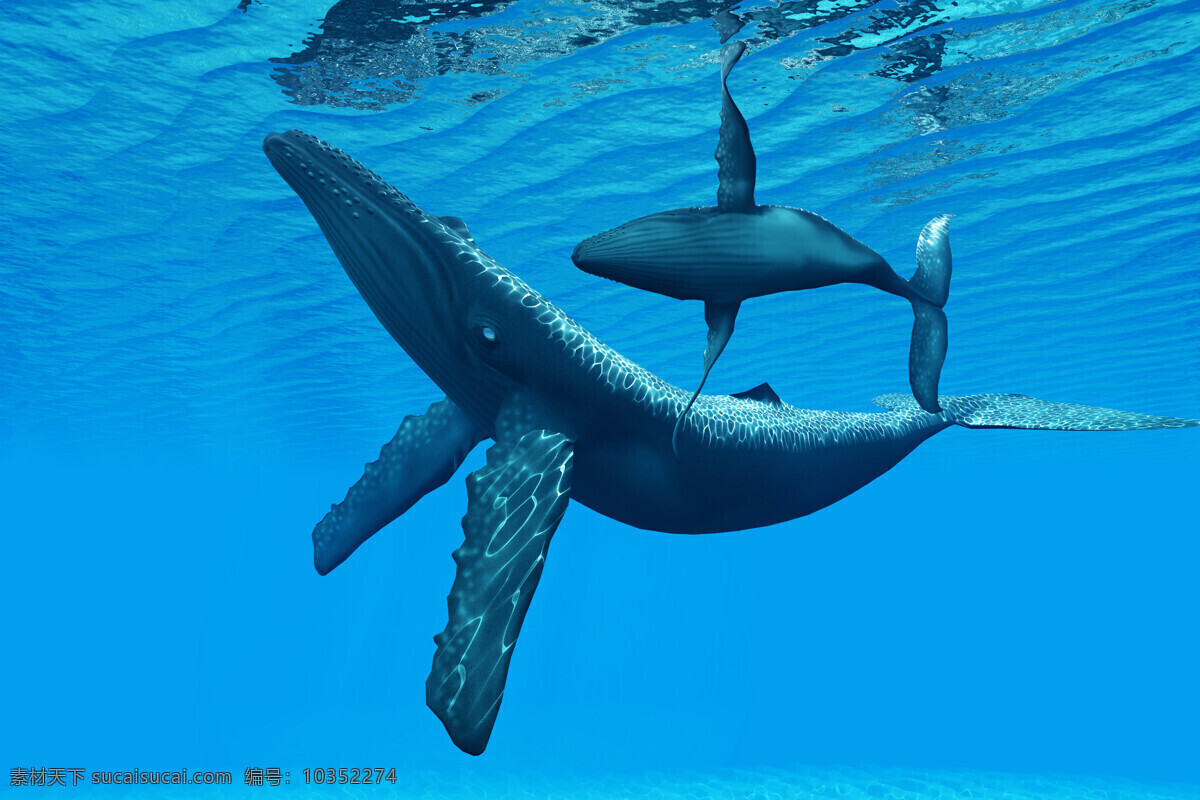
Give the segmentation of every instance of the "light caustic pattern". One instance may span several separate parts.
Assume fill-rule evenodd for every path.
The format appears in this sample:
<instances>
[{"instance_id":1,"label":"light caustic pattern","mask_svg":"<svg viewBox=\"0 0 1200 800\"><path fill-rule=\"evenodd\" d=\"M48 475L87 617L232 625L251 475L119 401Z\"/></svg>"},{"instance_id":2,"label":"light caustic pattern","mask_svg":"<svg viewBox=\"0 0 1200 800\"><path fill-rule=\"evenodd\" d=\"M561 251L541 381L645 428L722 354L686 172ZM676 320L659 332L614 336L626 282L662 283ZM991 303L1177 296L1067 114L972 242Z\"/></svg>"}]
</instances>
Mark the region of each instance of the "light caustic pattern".
<instances>
[{"instance_id":1,"label":"light caustic pattern","mask_svg":"<svg viewBox=\"0 0 1200 800\"><path fill-rule=\"evenodd\" d=\"M971 428L1014 428L1048 430L1093 431L1123 431L1195 427L1200 425L1200 420L1159 416L1067 403L1048 401L1017 394L996 394L992 393L962 397L945 397L940 398L955 423ZM919 409L911 397L896 393L889 393L875 398L875 404L896 411Z\"/></svg>"},{"instance_id":2,"label":"light caustic pattern","mask_svg":"<svg viewBox=\"0 0 1200 800\"><path fill-rule=\"evenodd\" d=\"M512 651L541 574L550 540L569 503L573 446L563 435L533 430L513 443L505 438L488 450L488 464L467 478L469 506L462 523L466 541L453 555L458 571L448 599L449 620L445 630L434 637L437 648L427 686L427 703L443 722L458 747L477 755L485 748L501 702Z\"/></svg>"}]
</instances>

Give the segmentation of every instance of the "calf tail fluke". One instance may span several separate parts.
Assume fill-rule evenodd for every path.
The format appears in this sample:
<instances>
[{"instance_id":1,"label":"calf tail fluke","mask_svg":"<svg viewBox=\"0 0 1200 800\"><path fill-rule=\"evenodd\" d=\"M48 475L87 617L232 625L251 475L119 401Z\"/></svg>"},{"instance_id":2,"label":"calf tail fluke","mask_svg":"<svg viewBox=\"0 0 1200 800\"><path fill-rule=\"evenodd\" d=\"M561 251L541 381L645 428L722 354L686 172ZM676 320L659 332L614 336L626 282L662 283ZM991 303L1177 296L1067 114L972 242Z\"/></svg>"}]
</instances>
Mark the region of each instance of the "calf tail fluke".
<instances>
[{"instance_id":1,"label":"calf tail fluke","mask_svg":"<svg viewBox=\"0 0 1200 800\"><path fill-rule=\"evenodd\" d=\"M941 411L938 401L938 384L948 345L948 322L942 308L947 301L952 270L952 259L948 233L951 215L944 214L936 217L926 225L919 236L916 253L918 269L908 283L913 290L914 323L910 346L909 377L913 395L919 405L928 412L937 413Z\"/></svg>"},{"instance_id":2,"label":"calf tail fluke","mask_svg":"<svg viewBox=\"0 0 1200 800\"><path fill-rule=\"evenodd\" d=\"M1049 401L1018 394L980 394L967 396L941 396L939 400L948 421L969 428L995 428L1078 431L1124 431L1200 427L1200 420L1128 412L1112 409ZM895 411L917 411L917 405L910 396L894 393L878 396L872 401L878 406Z\"/></svg>"},{"instance_id":3,"label":"calf tail fluke","mask_svg":"<svg viewBox=\"0 0 1200 800\"><path fill-rule=\"evenodd\" d=\"M943 213L931 220L922 230L919 236L916 250L917 270L909 282L910 286L932 305L941 308L947 303L952 269L952 259L949 238L949 222L953 215Z\"/></svg>"}]
</instances>

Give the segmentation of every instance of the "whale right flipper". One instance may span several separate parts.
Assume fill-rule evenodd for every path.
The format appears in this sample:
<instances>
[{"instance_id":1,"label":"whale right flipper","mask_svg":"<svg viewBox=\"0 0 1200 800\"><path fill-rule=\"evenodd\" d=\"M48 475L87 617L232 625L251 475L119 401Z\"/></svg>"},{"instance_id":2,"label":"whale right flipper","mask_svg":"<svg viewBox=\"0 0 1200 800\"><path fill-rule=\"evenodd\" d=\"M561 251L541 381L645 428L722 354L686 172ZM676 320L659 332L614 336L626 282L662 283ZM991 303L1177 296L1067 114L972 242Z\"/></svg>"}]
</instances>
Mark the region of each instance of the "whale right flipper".
<instances>
[{"instance_id":1,"label":"whale right flipper","mask_svg":"<svg viewBox=\"0 0 1200 800\"><path fill-rule=\"evenodd\" d=\"M943 396L939 398L949 421L966 428L992 428L1079 431L1123 431L1199 427L1200 420L1128 412L1112 409L1043 400L1023 395L993 393L967 396ZM919 407L912 397L892 392L872 399L875 405L894 411L915 411Z\"/></svg>"},{"instance_id":2,"label":"whale right flipper","mask_svg":"<svg viewBox=\"0 0 1200 800\"><path fill-rule=\"evenodd\" d=\"M719 185L717 195L718 209L722 212L737 212L748 213L755 209L754 193L756 178L756 157L752 146L746 121L728 91L726 81L730 72L745 51L746 44L740 41L722 47L721 90L722 102L719 138L715 156L719 166Z\"/></svg>"},{"instance_id":3,"label":"whale right flipper","mask_svg":"<svg viewBox=\"0 0 1200 800\"><path fill-rule=\"evenodd\" d=\"M672 432L672 448L677 461L679 460L678 439L686 416L700 393L715 362L725 348L734 330L736 316L740 307L740 302L719 303L710 301L705 303L705 319L709 329L706 349L704 355L704 368L701 380L684 410L680 415Z\"/></svg>"},{"instance_id":4,"label":"whale right flipper","mask_svg":"<svg viewBox=\"0 0 1200 800\"><path fill-rule=\"evenodd\" d=\"M314 565L319 574L325 575L340 564L371 536L400 516L422 497L448 480L469 453L487 434L451 400L444 399L431 405L425 414L408 416L402 422L392 440L383 446L377 461L366 465L363 476L351 487L343 501L333 506L313 530Z\"/></svg>"},{"instance_id":5,"label":"whale right flipper","mask_svg":"<svg viewBox=\"0 0 1200 800\"><path fill-rule=\"evenodd\" d=\"M467 478L469 508L462 521L466 541L453 555L458 570L448 600L449 619L445 630L434 637L437 648L426 686L427 704L439 718L457 747L474 756L485 750L502 699L510 658L526 613L541 574L550 540L567 508L573 468L573 443L563 435L535 429L520 437L503 435L487 452L487 464Z\"/></svg>"}]
</instances>

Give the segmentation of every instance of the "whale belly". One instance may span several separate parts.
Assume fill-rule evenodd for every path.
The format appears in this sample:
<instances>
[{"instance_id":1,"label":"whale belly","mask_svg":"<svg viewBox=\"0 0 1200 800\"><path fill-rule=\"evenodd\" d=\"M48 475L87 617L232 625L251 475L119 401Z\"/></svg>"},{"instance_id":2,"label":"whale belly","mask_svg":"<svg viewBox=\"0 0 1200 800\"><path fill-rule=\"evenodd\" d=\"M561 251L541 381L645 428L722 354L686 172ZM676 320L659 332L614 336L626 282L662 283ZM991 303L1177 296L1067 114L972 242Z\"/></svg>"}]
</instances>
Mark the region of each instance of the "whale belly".
<instances>
[{"instance_id":1,"label":"whale belly","mask_svg":"<svg viewBox=\"0 0 1200 800\"><path fill-rule=\"evenodd\" d=\"M638 528L673 533L699 534L741 530L774 524L810 514L853 493L894 466L928 436L946 426L942 424L914 426L897 435L878 435L878 429L864 429L828 437L818 436L799 446L759 446L731 441L693 442L681 451L682 460L677 463L670 447L669 436L613 438L594 448L581 441L576 447L573 498L599 513Z\"/></svg>"}]
</instances>

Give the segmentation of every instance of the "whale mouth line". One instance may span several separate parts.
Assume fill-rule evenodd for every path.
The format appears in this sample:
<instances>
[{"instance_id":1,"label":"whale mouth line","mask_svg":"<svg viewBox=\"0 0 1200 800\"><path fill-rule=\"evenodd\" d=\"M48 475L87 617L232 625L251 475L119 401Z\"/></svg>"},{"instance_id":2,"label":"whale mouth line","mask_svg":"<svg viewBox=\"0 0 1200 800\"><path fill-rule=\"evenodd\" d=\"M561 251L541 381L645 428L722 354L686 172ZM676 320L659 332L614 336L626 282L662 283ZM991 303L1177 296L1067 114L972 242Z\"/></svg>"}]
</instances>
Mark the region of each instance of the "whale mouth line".
<instances>
[{"instance_id":1,"label":"whale mouth line","mask_svg":"<svg viewBox=\"0 0 1200 800\"><path fill-rule=\"evenodd\" d=\"M274 168L308 208L348 277L387 331L411 355L426 367L437 360L429 333L446 329L451 322L447 306L457 294L451 275L447 273L449 258L437 236L445 228L398 190L340 150L305 132L295 130L270 134L263 140L263 149Z\"/></svg>"},{"instance_id":2,"label":"whale mouth line","mask_svg":"<svg viewBox=\"0 0 1200 800\"><path fill-rule=\"evenodd\" d=\"M410 215L420 215L420 211L411 200L377 175L339 149L302 131L291 130L284 133L271 132L263 141L263 150L277 171L310 208L319 206L332 213L357 219L395 210Z\"/></svg>"}]
</instances>

